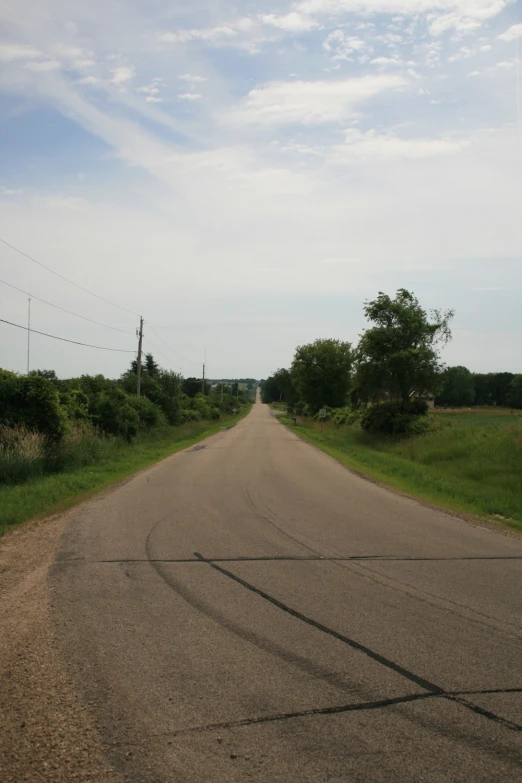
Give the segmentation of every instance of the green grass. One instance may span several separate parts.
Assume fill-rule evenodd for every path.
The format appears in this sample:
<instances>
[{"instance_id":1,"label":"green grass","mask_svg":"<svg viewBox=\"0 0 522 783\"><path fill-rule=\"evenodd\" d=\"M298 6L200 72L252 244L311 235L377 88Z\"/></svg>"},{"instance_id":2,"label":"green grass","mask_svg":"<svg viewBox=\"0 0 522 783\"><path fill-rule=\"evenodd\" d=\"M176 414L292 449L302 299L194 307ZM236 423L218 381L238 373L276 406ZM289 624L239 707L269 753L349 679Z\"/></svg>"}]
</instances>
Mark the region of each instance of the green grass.
<instances>
[{"instance_id":1,"label":"green grass","mask_svg":"<svg viewBox=\"0 0 522 783\"><path fill-rule=\"evenodd\" d=\"M221 427L230 426L246 416L251 409L250 405L244 407L238 415L223 415L219 421L191 422L178 427L163 427L149 433L141 433L131 445L119 440L107 440L100 459L91 465L38 478L13 486L0 486L0 537L12 526L34 518L65 511L123 479L179 451L220 431Z\"/></svg>"},{"instance_id":2,"label":"green grass","mask_svg":"<svg viewBox=\"0 0 522 783\"><path fill-rule=\"evenodd\" d=\"M332 424L324 424L322 433L318 423L308 419L299 418L295 427L287 416L280 419L304 439L317 446L344 464L375 479L421 499L447 509L483 518L493 519L503 525L522 530L522 415L506 410L485 409L462 412L433 412L434 430L425 435L401 440L373 436L355 427L334 428Z\"/></svg>"}]
</instances>

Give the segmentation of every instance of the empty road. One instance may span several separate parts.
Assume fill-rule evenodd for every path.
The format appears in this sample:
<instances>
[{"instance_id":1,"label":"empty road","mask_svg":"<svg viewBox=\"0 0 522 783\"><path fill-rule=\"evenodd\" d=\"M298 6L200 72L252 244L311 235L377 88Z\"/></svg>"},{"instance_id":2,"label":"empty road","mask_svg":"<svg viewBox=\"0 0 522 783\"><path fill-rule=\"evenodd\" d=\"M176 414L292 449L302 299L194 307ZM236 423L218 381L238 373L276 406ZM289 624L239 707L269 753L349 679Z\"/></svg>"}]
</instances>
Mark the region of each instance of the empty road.
<instances>
[{"instance_id":1,"label":"empty road","mask_svg":"<svg viewBox=\"0 0 522 783\"><path fill-rule=\"evenodd\" d=\"M77 686L97 717L102 744L111 763L130 781L225 783L260 781L267 783L456 781L514 781L522 777L522 541L448 516L361 479L287 430L264 405L256 404L251 414L235 427L173 457L75 512L51 572L54 629Z\"/></svg>"}]
</instances>

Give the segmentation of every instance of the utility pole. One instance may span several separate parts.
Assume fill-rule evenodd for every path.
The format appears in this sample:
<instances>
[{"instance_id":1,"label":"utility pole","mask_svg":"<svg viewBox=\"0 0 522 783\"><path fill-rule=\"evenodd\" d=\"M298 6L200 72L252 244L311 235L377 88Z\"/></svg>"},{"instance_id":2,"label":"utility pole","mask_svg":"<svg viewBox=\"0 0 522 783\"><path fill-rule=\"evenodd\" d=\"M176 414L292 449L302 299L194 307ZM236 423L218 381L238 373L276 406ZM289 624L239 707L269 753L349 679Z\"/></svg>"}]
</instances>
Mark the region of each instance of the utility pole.
<instances>
[{"instance_id":1,"label":"utility pole","mask_svg":"<svg viewBox=\"0 0 522 783\"><path fill-rule=\"evenodd\" d=\"M203 364L203 372L202 387L202 391L204 397L205 395L205 364Z\"/></svg>"},{"instance_id":2,"label":"utility pole","mask_svg":"<svg viewBox=\"0 0 522 783\"><path fill-rule=\"evenodd\" d=\"M143 330L143 319L144 318L140 317L140 326L138 335L139 337L139 342L137 364L137 397L140 398L141 388L141 383L142 361L142 352Z\"/></svg>"},{"instance_id":3,"label":"utility pole","mask_svg":"<svg viewBox=\"0 0 522 783\"><path fill-rule=\"evenodd\" d=\"M30 369L30 338L31 330L30 332L31 322L31 298L28 298L28 330L27 353L27 375L29 375Z\"/></svg>"}]
</instances>

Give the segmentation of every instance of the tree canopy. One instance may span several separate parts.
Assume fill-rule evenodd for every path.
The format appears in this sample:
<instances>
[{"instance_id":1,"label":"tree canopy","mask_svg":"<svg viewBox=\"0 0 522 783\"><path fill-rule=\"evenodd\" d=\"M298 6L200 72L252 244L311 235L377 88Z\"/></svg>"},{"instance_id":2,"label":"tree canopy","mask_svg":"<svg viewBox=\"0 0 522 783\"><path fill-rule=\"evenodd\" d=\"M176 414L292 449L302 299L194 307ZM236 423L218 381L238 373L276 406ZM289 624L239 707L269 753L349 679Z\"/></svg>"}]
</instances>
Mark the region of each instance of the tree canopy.
<instances>
[{"instance_id":1,"label":"tree canopy","mask_svg":"<svg viewBox=\"0 0 522 783\"><path fill-rule=\"evenodd\" d=\"M380 291L376 299L365 303L364 310L367 319L375 325L365 331L360 340L356 355L356 389L363 400L387 399L407 402L412 394L422 396L435 392L438 385L442 368L439 357L438 344L447 342L452 338L449 324L454 313L450 310L444 313L437 310L431 311L430 316L421 306L414 294L399 288L394 299Z\"/></svg>"},{"instance_id":2,"label":"tree canopy","mask_svg":"<svg viewBox=\"0 0 522 783\"><path fill-rule=\"evenodd\" d=\"M348 394L350 387L350 376L353 358L351 343L332 339L319 339L314 342L297 348L291 370L294 385L302 401L315 413L322 407L341 407L346 404Z\"/></svg>"}]
</instances>

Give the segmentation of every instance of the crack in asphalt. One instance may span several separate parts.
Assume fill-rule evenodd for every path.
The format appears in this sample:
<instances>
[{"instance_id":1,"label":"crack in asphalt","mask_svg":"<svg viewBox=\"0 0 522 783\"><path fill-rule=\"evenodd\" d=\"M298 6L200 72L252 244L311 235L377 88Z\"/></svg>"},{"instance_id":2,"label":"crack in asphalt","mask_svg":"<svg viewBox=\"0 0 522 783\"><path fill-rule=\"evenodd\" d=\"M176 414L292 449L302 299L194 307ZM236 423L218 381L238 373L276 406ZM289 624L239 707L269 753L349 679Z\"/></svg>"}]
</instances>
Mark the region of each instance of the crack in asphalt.
<instances>
[{"instance_id":1,"label":"crack in asphalt","mask_svg":"<svg viewBox=\"0 0 522 783\"><path fill-rule=\"evenodd\" d=\"M88 560L81 558L74 558L57 561L57 564L72 563L88 564L115 563L151 563L149 562L178 564L193 563L198 564L212 562L216 563L253 562L343 562L363 561L394 562L456 562L479 561L522 561L522 556L495 556L445 557L428 557L373 555L336 556L318 556L252 556L222 557L203 559L205 558L123 558Z\"/></svg>"},{"instance_id":2,"label":"crack in asphalt","mask_svg":"<svg viewBox=\"0 0 522 783\"><path fill-rule=\"evenodd\" d=\"M460 703L468 709L488 719L496 722L514 731L522 731L522 726L470 702L463 698L463 694L446 692L443 688L417 675L367 647L295 610L229 571L223 568L216 563L205 558L200 553L194 552L195 557L219 572L270 603L285 612L320 631L333 637L364 654L373 660L423 688L428 693L415 695L422 696L435 696ZM520 692L521 688L507 691L495 690L492 692ZM467 692L466 696L474 693Z\"/></svg>"}]
</instances>

